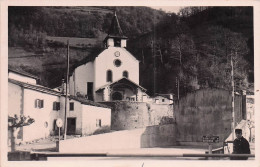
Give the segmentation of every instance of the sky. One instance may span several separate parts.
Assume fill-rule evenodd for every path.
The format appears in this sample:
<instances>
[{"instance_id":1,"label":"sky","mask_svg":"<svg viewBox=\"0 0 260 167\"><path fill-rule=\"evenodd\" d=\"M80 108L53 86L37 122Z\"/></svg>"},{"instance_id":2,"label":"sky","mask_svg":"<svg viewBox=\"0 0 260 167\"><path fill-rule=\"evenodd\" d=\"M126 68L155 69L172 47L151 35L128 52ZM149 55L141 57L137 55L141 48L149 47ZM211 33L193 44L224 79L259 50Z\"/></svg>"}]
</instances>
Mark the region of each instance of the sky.
<instances>
[{"instance_id":1,"label":"sky","mask_svg":"<svg viewBox=\"0 0 260 167\"><path fill-rule=\"evenodd\" d=\"M173 12L177 14L179 10L181 7L179 6L150 6L151 8L158 9L158 10L161 9L166 12Z\"/></svg>"}]
</instances>

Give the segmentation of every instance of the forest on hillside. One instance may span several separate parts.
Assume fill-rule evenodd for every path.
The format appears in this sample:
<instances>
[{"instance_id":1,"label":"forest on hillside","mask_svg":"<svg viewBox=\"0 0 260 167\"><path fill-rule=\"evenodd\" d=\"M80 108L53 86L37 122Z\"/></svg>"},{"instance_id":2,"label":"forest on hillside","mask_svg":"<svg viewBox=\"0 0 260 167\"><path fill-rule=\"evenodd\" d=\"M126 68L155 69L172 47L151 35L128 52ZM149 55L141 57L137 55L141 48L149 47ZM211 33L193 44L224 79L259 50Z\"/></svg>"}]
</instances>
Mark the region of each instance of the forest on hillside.
<instances>
[{"instance_id":1,"label":"forest on hillside","mask_svg":"<svg viewBox=\"0 0 260 167\"><path fill-rule=\"evenodd\" d=\"M147 7L9 7L8 12L8 27L9 67L21 69L39 76L43 85L51 87L58 87L65 73L66 63L66 40L62 41L60 37L69 37L79 42L78 38L84 38L87 40L76 43L71 48L71 70L84 59L91 55L96 54L103 49L102 42L109 28L112 18L114 9L116 11L120 25L125 35L129 38L127 48L140 62L140 85L148 89L148 94L152 95L155 93L171 93L183 95L194 90L205 87L215 87L227 89L231 89L231 57L234 65L234 77L236 90L253 90L254 74L253 21L253 7L190 7L182 8L178 14L172 13L167 13ZM33 64L31 60L35 60Z\"/></svg>"}]
</instances>

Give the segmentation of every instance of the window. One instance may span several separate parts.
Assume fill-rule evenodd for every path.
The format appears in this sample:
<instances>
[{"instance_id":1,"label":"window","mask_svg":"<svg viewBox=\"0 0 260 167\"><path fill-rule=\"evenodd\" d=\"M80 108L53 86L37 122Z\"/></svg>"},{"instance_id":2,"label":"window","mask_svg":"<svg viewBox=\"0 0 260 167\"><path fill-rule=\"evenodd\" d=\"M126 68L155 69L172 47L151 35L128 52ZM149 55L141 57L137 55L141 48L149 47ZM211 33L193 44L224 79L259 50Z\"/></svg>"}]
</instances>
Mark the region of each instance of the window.
<instances>
[{"instance_id":1,"label":"window","mask_svg":"<svg viewBox=\"0 0 260 167\"><path fill-rule=\"evenodd\" d=\"M165 99L162 99L162 102L165 102Z\"/></svg>"},{"instance_id":2,"label":"window","mask_svg":"<svg viewBox=\"0 0 260 167\"><path fill-rule=\"evenodd\" d=\"M35 108L43 108L44 106L44 100L38 99L36 99L35 102Z\"/></svg>"},{"instance_id":3,"label":"window","mask_svg":"<svg viewBox=\"0 0 260 167\"><path fill-rule=\"evenodd\" d=\"M53 102L53 110L57 110L56 111L60 110L60 102Z\"/></svg>"},{"instance_id":4,"label":"window","mask_svg":"<svg viewBox=\"0 0 260 167\"><path fill-rule=\"evenodd\" d=\"M109 70L107 72L107 82L112 82L112 72L113 71Z\"/></svg>"},{"instance_id":5,"label":"window","mask_svg":"<svg viewBox=\"0 0 260 167\"><path fill-rule=\"evenodd\" d=\"M70 102L70 111L74 111L74 102Z\"/></svg>"},{"instance_id":6,"label":"window","mask_svg":"<svg viewBox=\"0 0 260 167\"><path fill-rule=\"evenodd\" d=\"M123 72L123 77L128 78L128 72L126 71Z\"/></svg>"},{"instance_id":7,"label":"window","mask_svg":"<svg viewBox=\"0 0 260 167\"><path fill-rule=\"evenodd\" d=\"M121 39L116 39L115 37L114 42L114 46L117 47L121 47Z\"/></svg>"},{"instance_id":8,"label":"window","mask_svg":"<svg viewBox=\"0 0 260 167\"><path fill-rule=\"evenodd\" d=\"M117 67L120 67L122 63L121 60L117 59L114 61L114 65Z\"/></svg>"},{"instance_id":9,"label":"window","mask_svg":"<svg viewBox=\"0 0 260 167\"><path fill-rule=\"evenodd\" d=\"M101 123L101 119L96 119L96 127L101 127L102 126Z\"/></svg>"},{"instance_id":10,"label":"window","mask_svg":"<svg viewBox=\"0 0 260 167\"><path fill-rule=\"evenodd\" d=\"M93 102L93 82L87 82L87 98L88 100L92 100Z\"/></svg>"}]
</instances>

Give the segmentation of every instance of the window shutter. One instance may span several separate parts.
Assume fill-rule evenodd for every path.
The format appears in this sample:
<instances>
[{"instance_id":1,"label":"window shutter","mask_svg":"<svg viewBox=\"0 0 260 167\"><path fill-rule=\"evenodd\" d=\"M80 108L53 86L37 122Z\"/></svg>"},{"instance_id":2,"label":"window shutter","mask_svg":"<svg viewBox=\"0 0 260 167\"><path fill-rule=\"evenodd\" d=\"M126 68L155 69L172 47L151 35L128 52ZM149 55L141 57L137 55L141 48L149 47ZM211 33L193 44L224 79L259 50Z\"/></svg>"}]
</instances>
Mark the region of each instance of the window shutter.
<instances>
[{"instance_id":1,"label":"window shutter","mask_svg":"<svg viewBox=\"0 0 260 167\"><path fill-rule=\"evenodd\" d=\"M58 103L54 102L53 103L53 110L56 110L57 105L56 104Z\"/></svg>"},{"instance_id":2,"label":"window shutter","mask_svg":"<svg viewBox=\"0 0 260 167\"><path fill-rule=\"evenodd\" d=\"M74 103L72 101L70 104L70 110L73 111L74 111Z\"/></svg>"},{"instance_id":3,"label":"window shutter","mask_svg":"<svg viewBox=\"0 0 260 167\"><path fill-rule=\"evenodd\" d=\"M37 103L38 105L38 99L36 99L35 102L35 108L39 107L38 106Z\"/></svg>"},{"instance_id":4,"label":"window shutter","mask_svg":"<svg viewBox=\"0 0 260 167\"><path fill-rule=\"evenodd\" d=\"M56 108L57 106L57 111L60 110L60 102L55 103L57 104Z\"/></svg>"},{"instance_id":5,"label":"window shutter","mask_svg":"<svg viewBox=\"0 0 260 167\"><path fill-rule=\"evenodd\" d=\"M41 103L40 108L44 108L44 100L40 100L40 105Z\"/></svg>"}]
</instances>

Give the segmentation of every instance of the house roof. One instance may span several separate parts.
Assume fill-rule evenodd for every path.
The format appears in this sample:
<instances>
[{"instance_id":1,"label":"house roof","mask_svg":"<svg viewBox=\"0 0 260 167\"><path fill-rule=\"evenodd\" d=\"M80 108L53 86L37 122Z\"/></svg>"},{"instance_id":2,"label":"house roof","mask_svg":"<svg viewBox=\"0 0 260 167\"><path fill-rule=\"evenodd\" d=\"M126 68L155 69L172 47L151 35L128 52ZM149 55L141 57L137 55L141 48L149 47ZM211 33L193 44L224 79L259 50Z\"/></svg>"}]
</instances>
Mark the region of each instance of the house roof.
<instances>
[{"instance_id":1,"label":"house roof","mask_svg":"<svg viewBox=\"0 0 260 167\"><path fill-rule=\"evenodd\" d=\"M155 98L160 96L164 98L166 98L170 100L174 100L170 98L170 94L154 94L156 95L152 97Z\"/></svg>"},{"instance_id":2,"label":"house roof","mask_svg":"<svg viewBox=\"0 0 260 167\"><path fill-rule=\"evenodd\" d=\"M96 92L98 92L104 89L108 86L111 86L118 83L127 82L132 84L136 86L137 87L141 88L142 90L146 91L146 89L136 83L132 81L127 78L124 77L111 83L105 85L97 89Z\"/></svg>"},{"instance_id":3,"label":"house roof","mask_svg":"<svg viewBox=\"0 0 260 167\"><path fill-rule=\"evenodd\" d=\"M8 68L8 72L12 72L18 74L28 77L36 79L40 79L36 76L21 70L13 69Z\"/></svg>"},{"instance_id":4,"label":"house roof","mask_svg":"<svg viewBox=\"0 0 260 167\"><path fill-rule=\"evenodd\" d=\"M12 79L8 79L8 82L18 85L25 88L41 92L46 93L53 95L55 95L60 96L61 94L61 93L50 88L45 87L40 85L36 85L23 82Z\"/></svg>"},{"instance_id":5,"label":"house roof","mask_svg":"<svg viewBox=\"0 0 260 167\"><path fill-rule=\"evenodd\" d=\"M41 92L53 95L59 96L63 95L62 93L54 90L50 88L45 87L40 85L34 85L11 79L8 79L9 82L20 86L25 88ZM94 106L107 108L111 108L109 106L102 104L91 101L81 97L71 96L69 96L69 98L77 101L81 103L82 104Z\"/></svg>"},{"instance_id":6,"label":"house roof","mask_svg":"<svg viewBox=\"0 0 260 167\"><path fill-rule=\"evenodd\" d=\"M69 98L75 100L79 102L81 102L81 104L89 105L94 106L106 108L111 108L109 106L99 103L88 100L86 98L82 97L72 96L73 95L69 96Z\"/></svg>"},{"instance_id":7,"label":"house roof","mask_svg":"<svg viewBox=\"0 0 260 167\"><path fill-rule=\"evenodd\" d=\"M108 34L107 39L108 37L119 38L124 38L126 39L127 37L123 35L123 32L121 28L117 17L116 12L115 13L111 23L110 28L108 32Z\"/></svg>"}]
</instances>

